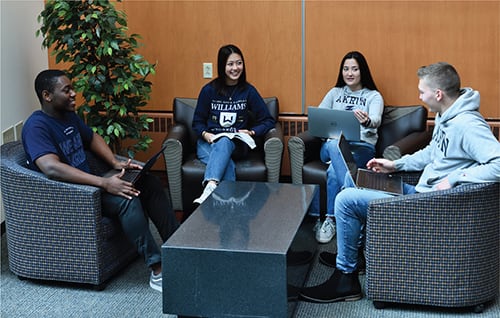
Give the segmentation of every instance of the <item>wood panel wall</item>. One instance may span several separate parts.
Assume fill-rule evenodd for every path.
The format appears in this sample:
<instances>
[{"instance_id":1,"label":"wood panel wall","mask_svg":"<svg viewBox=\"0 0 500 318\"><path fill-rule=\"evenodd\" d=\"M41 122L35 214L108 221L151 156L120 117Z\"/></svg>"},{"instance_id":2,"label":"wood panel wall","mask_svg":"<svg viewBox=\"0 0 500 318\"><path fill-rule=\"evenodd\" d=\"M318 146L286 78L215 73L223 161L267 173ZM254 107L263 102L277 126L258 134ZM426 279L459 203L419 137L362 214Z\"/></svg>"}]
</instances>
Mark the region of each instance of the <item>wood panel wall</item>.
<instances>
[{"instance_id":1,"label":"wood panel wall","mask_svg":"<svg viewBox=\"0 0 500 318\"><path fill-rule=\"evenodd\" d=\"M419 104L416 71L419 66L445 60L455 65L461 76L463 86L470 86L480 91L482 100L481 112L487 119L500 119L500 1L309 1L294 0L226 1L153 0L149 1L127 1L117 3L117 7L127 12L130 32L142 34L144 47L139 51L149 60L158 62L157 75L151 78L154 84L152 98L146 110L155 111L170 111L174 96L196 97L202 85L209 81L202 78L202 62L212 62L216 74L216 58L218 47L228 43L237 44L243 51L246 61L248 79L255 85L263 96L277 96L280 101L280 109L283 114L302 114L307 105L317 105L336 80L340 60L347 51L359 49L366 57L376 82L387 104L398 105Z\"/></svg>"},{"instance_id":2,"label":"wood panel wall","mask_svg":"<svg viewBox=\"0 0 500 318\"><path fill-rule=\"evenodd\" d=\"M306 95L308 103L316 105L320 102L327 90L335 84L339 68L339 63L346 52L353 50L361 51L365 55L376 83L387 104L398 105L419 104L416 72L418 67L440 61L445 61L454 65L461 76L462 86L469 86L480 91L482 100L481 111L487 118L500 118L500 23L500 7L498 1L356 1L352 2L338 1L308 1L306 9Z\"/></svg>"},{"instance_id":3,"label":"wood panel wall","mask_svg":"<svg viewBox=\"0 0 500 318\"><path fill-rule=\"evenodd\" d=\"M248 81L254 84L263 97L278 96L285 112L288 106L293 113L301 99L301 1L128 1L121 3L129 18L129 28L143 36L144 54L150 61L158 61L157 74L154 79L153 95L150 107L154 109L171 110L172 99L177 96L186 97L197 97L202 86L210 80L202 78L202 62L213 62L214 78L217 73L217 50L223 45L231 43L236 45L242 50L245 60Z\"/></svg>"}]
</instances>

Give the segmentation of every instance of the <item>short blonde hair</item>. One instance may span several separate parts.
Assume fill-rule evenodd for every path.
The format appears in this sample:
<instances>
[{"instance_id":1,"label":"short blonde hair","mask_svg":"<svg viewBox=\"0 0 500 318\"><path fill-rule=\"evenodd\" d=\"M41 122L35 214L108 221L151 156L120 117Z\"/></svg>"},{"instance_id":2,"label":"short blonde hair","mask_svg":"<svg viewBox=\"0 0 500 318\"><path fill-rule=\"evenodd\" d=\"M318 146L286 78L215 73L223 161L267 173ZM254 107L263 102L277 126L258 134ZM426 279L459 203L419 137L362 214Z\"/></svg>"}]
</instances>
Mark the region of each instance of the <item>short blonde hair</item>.
<instances>
[{"instance_id":1,"label":"short blonde hair","mask_svg":"<svg viewBox=\"0 0 500 318\"><path fill-rule=\"evenodd\" d=\"M427 85L432 88L441 90L446 93L447 96L451 97L455 97L459 95L461 83L460 82L460 78L455 68L451 64L444 62L439 62L427 66L423 66L418 69L417 74L419 78L426 81Z\"/></svg>"}]
</instances>

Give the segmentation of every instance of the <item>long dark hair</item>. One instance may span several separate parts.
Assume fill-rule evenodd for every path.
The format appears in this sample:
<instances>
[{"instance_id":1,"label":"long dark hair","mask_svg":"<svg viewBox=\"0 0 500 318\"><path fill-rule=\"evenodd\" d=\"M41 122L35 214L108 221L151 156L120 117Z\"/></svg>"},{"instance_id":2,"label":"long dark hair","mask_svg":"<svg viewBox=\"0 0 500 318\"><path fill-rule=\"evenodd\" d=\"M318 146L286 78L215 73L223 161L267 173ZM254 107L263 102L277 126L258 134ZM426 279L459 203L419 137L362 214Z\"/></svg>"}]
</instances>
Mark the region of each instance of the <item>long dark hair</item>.
<instances>
[{"instance_id":1,"label":"long dark hair","mask_svg":"<svg viewBox=\"0 0 500 318\"><path fill-rule=\"evenodd\" d=\"M242 73L239 78L236 86L239 88L244 86L247 84L246 77L246 69L244 57L240 49L236 45L230 44L221 47L218 52L217 67L217 71L218 77L212 81L212 85L213 84L218 94L226 96L229 95L229 88L226 84L226 75L225 71L226 65L228 59L231 54L235 53L240 55L243 63L243 69Z\"/></svg>"},{"instance_id":2,"label":"long dark hair","mask_svg":"<svg viewBox=\"0 0 500 318\"><path fill-rule=\"evenodd\" d=\"M342 60L340 64L337 82L335 87L344 87L346 84L343 78L343 70L344 62L348 59L355 59L359 66L361 77L361 84L363 88L367 88L373 90L378 90L375 84L373 79L367 62L364 56L360 52L356 51L353 51L346 54Z\"/></svg>"}]
</instances>

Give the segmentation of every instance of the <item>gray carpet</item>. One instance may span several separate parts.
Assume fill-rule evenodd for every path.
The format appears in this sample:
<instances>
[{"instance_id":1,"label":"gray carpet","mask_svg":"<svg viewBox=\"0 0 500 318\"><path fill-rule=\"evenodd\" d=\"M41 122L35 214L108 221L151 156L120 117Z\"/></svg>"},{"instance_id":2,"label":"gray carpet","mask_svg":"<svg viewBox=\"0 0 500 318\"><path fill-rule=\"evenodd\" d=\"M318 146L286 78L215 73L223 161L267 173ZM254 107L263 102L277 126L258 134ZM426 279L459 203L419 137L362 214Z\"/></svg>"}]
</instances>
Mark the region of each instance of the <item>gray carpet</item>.
<instances>
[{"instance_id":1,"label":"gray carpet","mask_svg":"<svg viewBox=\"0 0 500 318\"><path fill-rule=\"evenodd\" d=\"M149 272L139 257L127 268L112 279L104 291L94 291L90 289L68 284L35 282L29 280L21 281L10 272L8 266L8 256L6 246L6 234L1 236L1 317L124 317L177 317L172 315L163 315L162 310L162 298L160 293L151 289L148 284ZM415 306L404 306L392 307L382 310L375 309L370 301L366 297L359 301L324 304L315 304L301 301L295 302L290 302L288 307L289 317L355 317L412 318L470 317L481 318L500 317L500 305L498 300L488 306L482 314L478 315L465 310L448 310ZM320 264L316 260L309 265L295 266L288 269L289 282L295 284L303 284L310 286L321 283L331 275L332 269ZM326 250L335 251L335 240L328 244L320 245L316 244L311 230L313 221L309 220L302 226L292 247L297 250L306 249L317 252ZM364 276L360 276L362 285L364 284Z\"/></svg>"}]
</instances>

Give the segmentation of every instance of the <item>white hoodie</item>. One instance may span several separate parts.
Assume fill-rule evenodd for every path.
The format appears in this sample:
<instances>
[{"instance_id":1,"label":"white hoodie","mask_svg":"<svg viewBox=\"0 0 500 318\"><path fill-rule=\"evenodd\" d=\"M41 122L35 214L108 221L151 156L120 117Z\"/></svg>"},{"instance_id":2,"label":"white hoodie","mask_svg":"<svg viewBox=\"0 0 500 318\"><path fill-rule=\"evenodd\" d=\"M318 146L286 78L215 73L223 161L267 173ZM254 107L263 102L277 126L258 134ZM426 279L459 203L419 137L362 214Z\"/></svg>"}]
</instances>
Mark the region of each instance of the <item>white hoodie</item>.
<instances>
[{"instance_id":1,"label":"white hoodie","mask_svg":"<svg viewBox=\"0 0 500 318\"><path fill-rule=\"evenodd\" d=\"M411 155L406 155L395 161L396 170L413 171L423 171L415 190L422 192L435 190L435 186L442 180L447 177L452 187L461 183L500 182L500 143L493 135L489 126L479 112L480 98L479 92L467 87L461 90L459 98L442 114L437 114L431 142L427 147Z\"/></svg>"}]
</instances>

